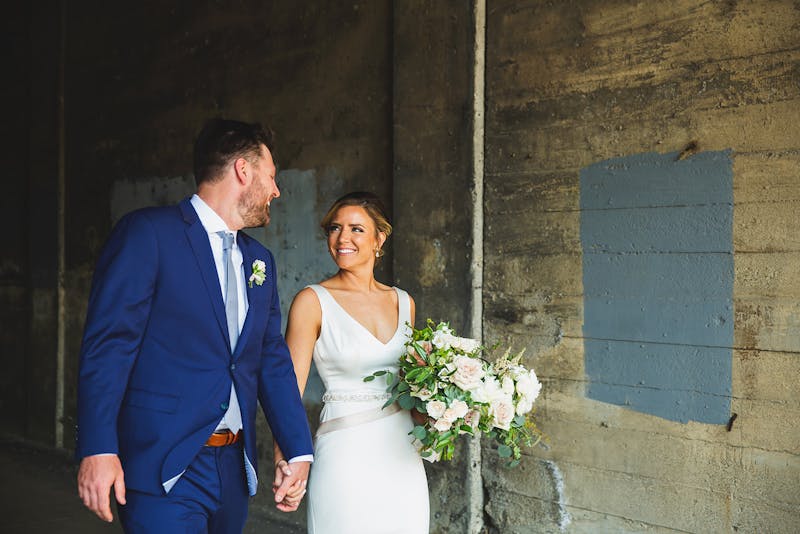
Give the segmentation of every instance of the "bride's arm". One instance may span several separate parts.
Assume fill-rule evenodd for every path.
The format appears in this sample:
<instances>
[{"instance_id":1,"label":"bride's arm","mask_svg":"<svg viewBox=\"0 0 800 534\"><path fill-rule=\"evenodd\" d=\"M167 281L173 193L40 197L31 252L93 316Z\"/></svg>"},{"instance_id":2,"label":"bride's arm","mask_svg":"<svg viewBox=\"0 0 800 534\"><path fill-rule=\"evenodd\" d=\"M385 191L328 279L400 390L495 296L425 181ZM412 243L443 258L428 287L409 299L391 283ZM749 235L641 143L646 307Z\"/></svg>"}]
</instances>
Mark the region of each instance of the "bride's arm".
<instances>
[{"instance_id":1,"label":"bride's arm","mask_svg":"<svg viewBox=\"0 0 800 534\"><path fill-rule=\"evenodd\" d=\"M314 346L319 336L321 325L321 307L315 292L310 288L305 288L297 294L290 308L285 338L290 352L301 395L304 393L310 369Z\"/></svg>"},{"instance_id":2,"label":"bride's arm","mask_svg":"<svg viewBox=\"0 0 800 534\"><path fill-rule=\"evenodd\" d=\"M410 412L415 425L419 425L421 426L425 424L427 420L427 415L420 412L413 408ZM410 314L410 323L413 328L415 321L415 303L412 297L409 294Z\"/></svg>"},{"instance_id":3,"label":"bride's arm","mask_svg":"<svg viewBox=\"0 0 800 534\"><path fill-rule=\"evenodd\" d=\"M415 322L415 302L413 298L409 295L410 313L410 322L412 327L414 326Z\"/></svg>"},{"instance_id":4,"label":"bride's arm","mask_svg":"<svg viewBox=\"0 0 800 534\"><path fill-rule=\"evenodd\" d=\"M291 355L299 390L302 396L306 386L313 354L313 349L320 332L321 324L321 307L314 291L310 288L305 288L297 294L290 308L285 338ZM277 488L281 483L289 468L285 458L277 443L273 441L274 453L275 475L273 487ZM290 492L287 497L296 497L296 492Z\"/></svg>"}]
</instances>

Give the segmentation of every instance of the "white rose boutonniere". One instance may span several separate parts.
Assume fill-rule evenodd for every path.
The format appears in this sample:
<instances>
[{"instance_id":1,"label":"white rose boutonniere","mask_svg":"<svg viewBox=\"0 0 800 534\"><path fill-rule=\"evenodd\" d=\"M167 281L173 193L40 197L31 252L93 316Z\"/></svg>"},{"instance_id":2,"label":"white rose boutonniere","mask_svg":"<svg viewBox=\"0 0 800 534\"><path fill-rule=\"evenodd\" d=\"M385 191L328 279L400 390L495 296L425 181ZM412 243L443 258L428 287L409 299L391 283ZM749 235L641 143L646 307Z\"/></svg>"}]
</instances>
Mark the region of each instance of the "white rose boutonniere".
<instances>
[{"instance_id":1,"label":"white rose boutonniere","mask_svg":"<svg viewBox=\"0 0 800 534\"><path fill-rule=\"evenodd\" d=\"M259 287L264 283L266 276L266 266L264 261L260 260L255 260L252 265L252 273L249 278L248 283L250 288L254 287L252 286L254 281Z\"/></svg>"}]
</instances>

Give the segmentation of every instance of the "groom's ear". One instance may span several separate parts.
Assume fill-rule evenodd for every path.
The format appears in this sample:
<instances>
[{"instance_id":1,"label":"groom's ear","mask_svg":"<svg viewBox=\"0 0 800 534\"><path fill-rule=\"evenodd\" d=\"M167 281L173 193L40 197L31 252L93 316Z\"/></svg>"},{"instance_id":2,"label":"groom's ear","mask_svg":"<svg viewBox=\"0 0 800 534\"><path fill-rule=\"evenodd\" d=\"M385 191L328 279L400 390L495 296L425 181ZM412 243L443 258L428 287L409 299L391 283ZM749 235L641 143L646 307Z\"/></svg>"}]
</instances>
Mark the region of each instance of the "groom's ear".
<instances>
[{"instance_id":1,"label":"groom's ear","mask_svg":"<svg viewBox=\"0 0 800 534\"><path fill-rule=\"evenodd\" d=\"M247 186L252 179L252 170L248 161L244 158L240 158L235 159L233 167L234 169L234 174L238 183L242 185Z\"/></svg>"}]
</instances>

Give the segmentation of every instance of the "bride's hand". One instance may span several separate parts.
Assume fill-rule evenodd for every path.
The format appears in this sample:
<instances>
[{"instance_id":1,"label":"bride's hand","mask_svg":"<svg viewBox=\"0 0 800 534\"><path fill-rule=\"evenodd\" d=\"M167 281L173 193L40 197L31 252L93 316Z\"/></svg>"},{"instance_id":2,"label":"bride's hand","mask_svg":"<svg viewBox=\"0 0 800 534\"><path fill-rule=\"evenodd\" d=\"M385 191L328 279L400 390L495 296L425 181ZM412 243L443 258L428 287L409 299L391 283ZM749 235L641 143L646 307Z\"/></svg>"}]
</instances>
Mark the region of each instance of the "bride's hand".
<instances>
[{"instance_id":1,"label":"bride's hand","mask_svg":"<svg viewBox=\"0 0 800 534\"><path fill-rule=\"evenodd\" d=\"M292 473L288 463L285 459L280 459L275 465L275 475L273 483L273 493L275 493L282 483L284 478L291 475Z\"/></svg>"},{"instance_id":2,"label":"bride's hand","mask_svg":"<svg viewBox=\"0 0 800 534\"><path fill-rule=\"evenodd\" d=\"M283 463L286 461L280 461L276 467L276 480L280 471L281 482L276 486L272 486L275 494L276 507L281 511L286 512L291 512L296 510L306 492L307 481L310 467L310 462L302 461L296 462L290 465Z\"/></svg>"},{"instance_id":3,"label":"bride's hand","mask_svg":"<svg viewBox=\"0 0 800 534\"><path fill-rule=\"evenodd\" d=\"M296 511L306 492L306 482L298 480L288 490L283 500L277 504L278 509L284 512L289 512Z\"/></svg>"}]
</instances>

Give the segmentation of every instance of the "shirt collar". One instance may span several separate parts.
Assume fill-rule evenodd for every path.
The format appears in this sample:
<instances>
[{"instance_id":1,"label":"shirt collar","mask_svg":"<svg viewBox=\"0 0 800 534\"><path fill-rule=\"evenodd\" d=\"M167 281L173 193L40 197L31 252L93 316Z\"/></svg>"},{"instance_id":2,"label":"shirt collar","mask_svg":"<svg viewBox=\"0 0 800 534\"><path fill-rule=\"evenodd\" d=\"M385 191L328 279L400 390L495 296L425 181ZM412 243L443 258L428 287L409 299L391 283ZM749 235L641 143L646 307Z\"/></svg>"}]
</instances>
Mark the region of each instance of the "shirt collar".
<instances>
[{"instance_id":1,"label":"shirt collar","mask_svg":"<svg viewBox=\"0 0 800 534\"><path fill-rule=\"evenodd\" d=\"M196 193L191 197L190 201L196 212L201 223L206 231L210 234L216 234L221 231L225 231L233 233L235 243L237 231L229 229L223 219L201 198Z\"/></svg>"}]
</instances>

